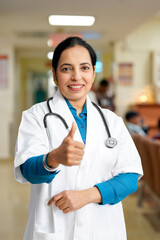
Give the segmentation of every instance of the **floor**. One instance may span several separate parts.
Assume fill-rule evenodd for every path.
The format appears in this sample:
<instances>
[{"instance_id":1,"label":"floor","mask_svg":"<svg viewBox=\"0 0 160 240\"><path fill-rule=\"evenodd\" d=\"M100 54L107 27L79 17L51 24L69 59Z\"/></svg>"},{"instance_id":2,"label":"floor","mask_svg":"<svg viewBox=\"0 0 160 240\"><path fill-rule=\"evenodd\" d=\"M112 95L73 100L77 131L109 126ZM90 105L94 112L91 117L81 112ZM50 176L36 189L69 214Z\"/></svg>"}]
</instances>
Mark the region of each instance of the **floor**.
<instances>
[{"instance_id":1,"label":"floor","mask_svg":"<svg viewBox=\"0 0 160 240\"><path fill-rule=\"evenodd\" d=\"M30 188L29 184L21 184L15 181L13 173L13 165L12 161L0 161L0 181L1 187L0 208L0 240L22 240L25 227L27 220L28 203L29 203ZM137 207L137 194L133 194L125 199L123 202L125 217L126 221L127 229L128 240L160 240L160 205L155 202L147 192L145 197L142 208ZM144 216L146 215L150 218ZM152 218L152 222L150 221Z\"/></svg>"},{"instance_id":2,"label":"floor","mask_svg":"<svg viewBox=\"0 0 160 240\"><path fill-rule=\"evenodd\" d=\"M146 194L148 196L145 196L142 207L137 207L137 194L133 194L126 198L123 202L125 217L127 229L128 240L160 240L160 204L156 202L155 201L150 195Z\"/></svg>"}]
</instances>

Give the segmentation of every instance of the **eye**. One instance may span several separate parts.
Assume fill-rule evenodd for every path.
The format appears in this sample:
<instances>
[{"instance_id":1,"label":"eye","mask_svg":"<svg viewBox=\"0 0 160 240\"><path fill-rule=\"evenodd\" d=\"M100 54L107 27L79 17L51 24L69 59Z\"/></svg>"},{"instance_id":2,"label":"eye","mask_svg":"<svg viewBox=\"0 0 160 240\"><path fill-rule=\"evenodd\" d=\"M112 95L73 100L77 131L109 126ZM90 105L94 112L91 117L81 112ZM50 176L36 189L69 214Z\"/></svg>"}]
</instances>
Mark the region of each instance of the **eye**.
<instances>
[{"instance_id":1,"label":"eye","mask_svg":"<svg viewBox=\"0 0 160 240\"><path fill-rule=\"evenodd\" d=\"M71 71L71 67L67 66L69 67L66 66L62 68L61 71L64 72L70 72Z\"/></svg>"},{"instance_id":2,"label":"eye","mask_svg":"<svg viewBox=\"0 0 160 240\"><path fill-rule=\"evenodd\" d=\"M82 70L86 71L90 69L90 66L86 65L83 65L82 68Z\"/></svg>"}]
</instances>

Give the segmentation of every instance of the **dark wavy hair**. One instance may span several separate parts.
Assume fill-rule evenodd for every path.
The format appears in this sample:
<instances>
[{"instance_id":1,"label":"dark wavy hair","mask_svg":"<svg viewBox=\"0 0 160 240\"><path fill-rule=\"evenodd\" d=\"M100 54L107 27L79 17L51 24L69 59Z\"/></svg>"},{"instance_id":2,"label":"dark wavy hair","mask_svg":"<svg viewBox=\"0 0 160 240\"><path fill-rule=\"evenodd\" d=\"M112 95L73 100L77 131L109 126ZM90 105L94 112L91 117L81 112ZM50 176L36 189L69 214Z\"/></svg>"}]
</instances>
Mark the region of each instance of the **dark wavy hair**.
<instances>
[{"instance_id":1,"label":"dark wavy hair","mask_svg":"<svg viewBox=\"0 0 160 240\"><path fill-rule=\"evenodd\" d=\"M58 62L63 51L69 48L76 46L81 46L87 49L90 55L93 69L96 63L97 58L96 54L94 50L86 41L81 38L77 37L69 37L67 38L61 42L60 43L55 49L52 60L52 66L56 72L58 64Z\"/></svg>"}]
</instances>

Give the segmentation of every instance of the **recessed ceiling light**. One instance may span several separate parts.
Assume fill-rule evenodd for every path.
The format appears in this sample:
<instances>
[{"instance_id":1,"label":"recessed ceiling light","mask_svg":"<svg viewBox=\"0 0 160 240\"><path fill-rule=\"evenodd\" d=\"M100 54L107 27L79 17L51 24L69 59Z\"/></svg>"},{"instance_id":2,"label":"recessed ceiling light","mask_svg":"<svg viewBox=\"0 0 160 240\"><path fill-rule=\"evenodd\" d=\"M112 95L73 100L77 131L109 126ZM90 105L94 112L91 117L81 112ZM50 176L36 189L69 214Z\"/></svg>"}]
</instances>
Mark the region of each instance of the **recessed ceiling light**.
<instances>
[{"instance_id":1,"label":"recessed ceiling light","mask_svg":"<svg viewBox=\"0 0 160 240\"><path fill-rule=\"evenodd\" d=\"M63 15L52 15L50 16L49 17L49 22L51 25L55 25L72 26L91 26L93 25L95 21L95 17L91 16L79 16Z\"/></svg>"}]
</instances>

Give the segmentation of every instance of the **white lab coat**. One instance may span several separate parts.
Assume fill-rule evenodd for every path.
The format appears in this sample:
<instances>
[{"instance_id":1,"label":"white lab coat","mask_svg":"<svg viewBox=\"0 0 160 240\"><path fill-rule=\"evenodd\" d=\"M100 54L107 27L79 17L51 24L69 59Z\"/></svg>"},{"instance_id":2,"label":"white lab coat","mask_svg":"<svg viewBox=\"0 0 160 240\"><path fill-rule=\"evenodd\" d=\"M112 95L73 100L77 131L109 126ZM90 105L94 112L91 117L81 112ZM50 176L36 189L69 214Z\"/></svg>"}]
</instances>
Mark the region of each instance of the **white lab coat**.
<instances>
[{"instance_id":1,"label":"white lab coat","mask_svg":"<svg viewBox=\"0 0 160 240\"><path fill-rule=\"evenodd\" d=\"M29 218L24 237L24 240L126 240L126 235L125 224L121 202L114 205L101 205L93 203L87 205L76 211L65 214L54 205L48 207L47 203L50 198L56 194L64 190L77 190L86 189L94 186L95 184L106 181L121 173L134 172L139 174L139 178L143 175L140 159L134 144L121 118L110 111L105 109L103 112L107 120L112 137L116 138L118 142L117 146L113 149L107 148L104 143L108 136L101 118L98 112L87 96L87 131L85 152L82 160L80 166L67 167L62 165L58 167L60 171L50 184L31 184L31 197L29 209ZM50 145L44 126L43 119L48 110L46 102L35 105L28 110L23 112L22 120L19 129L16 148L15 163L15 176L18 181L24 183L26 182L21 173L19 166L23 163L30 157L47 153L53 149L57 148L62 142L68 133L59 119L51 116L47 118L48 127L50 138ZM74 119L59 89L50 104L52 111L59 114L64 117L70 128ZM74 139L83 142L77 127Z\"/></svg>"}]
</instances>

